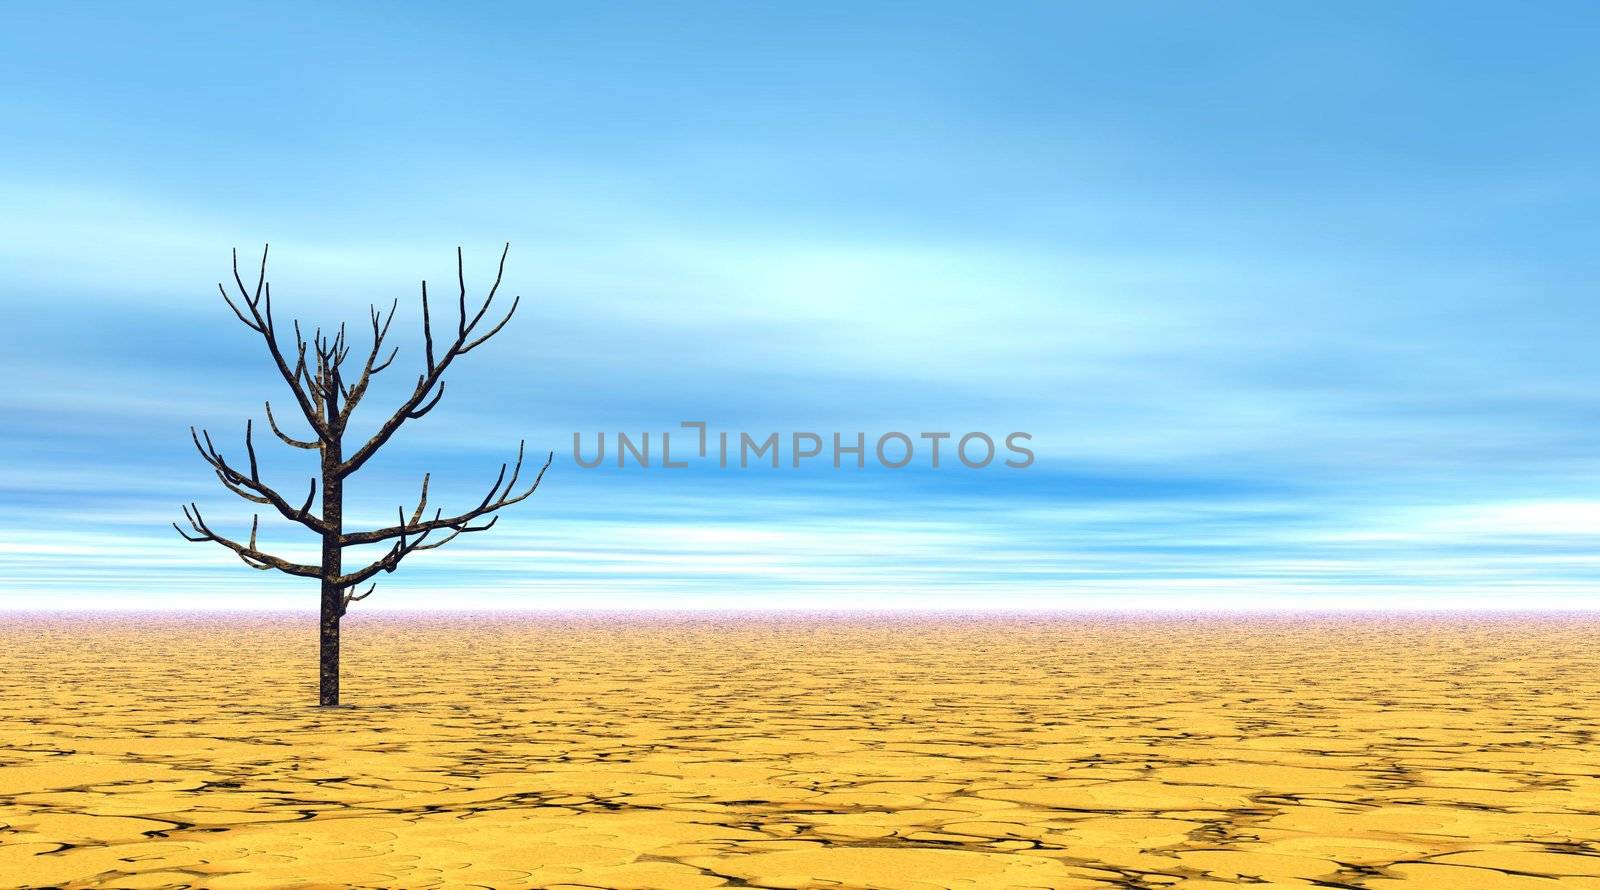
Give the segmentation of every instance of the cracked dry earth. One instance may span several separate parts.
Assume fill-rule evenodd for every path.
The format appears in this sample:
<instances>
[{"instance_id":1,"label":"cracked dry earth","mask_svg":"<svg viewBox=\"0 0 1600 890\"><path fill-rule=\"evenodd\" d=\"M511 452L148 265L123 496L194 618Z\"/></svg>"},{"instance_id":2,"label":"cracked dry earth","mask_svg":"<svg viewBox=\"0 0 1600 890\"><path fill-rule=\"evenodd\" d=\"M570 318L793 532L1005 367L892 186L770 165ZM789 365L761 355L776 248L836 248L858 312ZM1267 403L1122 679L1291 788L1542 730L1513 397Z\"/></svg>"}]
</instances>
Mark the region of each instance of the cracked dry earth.
<instances>
[{"instance_id":1,"label":"cracked dry earth","mask_svg":"<svg viewBox=\"0 0 1600 890\"><path fill-rule=\"evenodd\" d=\"M313 618L7 617L0 623L0 887L1034 887L1038 888L1283 887L1600 888L1600 619L1572 617L1422 618L750 617L347 618L345 710L314 709Z\"/></svg>"}]
</instances>

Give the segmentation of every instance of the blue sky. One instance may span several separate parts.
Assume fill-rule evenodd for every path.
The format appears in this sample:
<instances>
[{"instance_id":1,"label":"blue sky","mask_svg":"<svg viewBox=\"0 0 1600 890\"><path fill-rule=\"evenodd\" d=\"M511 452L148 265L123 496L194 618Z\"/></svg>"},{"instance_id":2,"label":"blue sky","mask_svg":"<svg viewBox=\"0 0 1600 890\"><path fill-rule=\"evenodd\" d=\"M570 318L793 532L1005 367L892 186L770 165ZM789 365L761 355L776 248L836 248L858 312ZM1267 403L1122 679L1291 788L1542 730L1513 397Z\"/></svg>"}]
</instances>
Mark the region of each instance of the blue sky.
<instances>
[{"instance_id":1,"label":"blue sky","mask_svg":"<svg viewBox=\"0 0 1600 890\"><path fill-rule=\"evenodd\" d=\"M1600 301L1596 301L1600 13L1590 4L883 4L701 5L8 5L0 29L0 302L5 312L0 460L0 607L315 608L309 582L249 571L222 549L182 543L167 525L191 499L222 529L247 530L251 506L224 493L186 443L188 424L206 425L229 452L264 398L285 399L260 347L214 295L230 250L272 242L278 311L323 324L364 318L367 304L401 298L395 387L419 361L417 280L448 284L458 243L480 287L502 242L513 243L506 285L524 304L502 337L462 361L442 405L349 482L353 522L387 518L429 469L442 504L473 504L521 437L558 455L543 488L489 532L413 558L364 605L376 608L764 607L889 608L1591 607L1600 573ZM672 430L684 419L731 431L1030 431L1038 461L1027 469L581 470L570 459L572 432ZM298 491L313 468L300 453L263 446L264 467L283 488ZM287 556L310 556L312 540L278 526L262 533Z\"/></svg>"}]
</instances>

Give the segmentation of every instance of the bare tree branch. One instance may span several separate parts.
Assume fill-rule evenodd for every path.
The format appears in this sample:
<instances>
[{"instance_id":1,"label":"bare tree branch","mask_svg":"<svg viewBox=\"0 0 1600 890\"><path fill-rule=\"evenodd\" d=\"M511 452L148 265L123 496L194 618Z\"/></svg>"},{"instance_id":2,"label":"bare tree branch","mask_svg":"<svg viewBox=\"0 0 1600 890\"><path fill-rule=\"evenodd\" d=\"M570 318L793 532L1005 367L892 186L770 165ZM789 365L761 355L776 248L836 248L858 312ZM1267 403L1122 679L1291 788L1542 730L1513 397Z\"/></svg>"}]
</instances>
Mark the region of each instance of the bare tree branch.
<instances>
[{"instance_id":1,"label":"bare tree branch","mask_svg":"<svg viewBox=\"0 0 1600 890\"><path fill-rule=\"evenodd\" d=\"M368 598L373 592L376 586L376 582L374 582L363 592L358 595L353 593L353 587L344 593L338 613L340 617L346 614L351 603Z\"/></svg>"},{"instance_id":2,"label":"bare tree branch","mask_svg":"<svg viewBox=\"0 0 1600 890\"><path fill-rule=\"evenodd\" d=\"M270 406L270 401L265 403L267 419L272 432L284 443L297 448L312 450L320 449L321 445L319 442L298 440L286 435L277 425Z\"/></svg>"},{"instance_id":3,"label":"bare tree branch","mask_svg":"<svg viewBox=\"0 0 1600 890\"><path fill-rule=\"evenodd\" d=\"M239 271L237 248L233 252L233 276L244 304L249 313L248 319L228 295L224 286L219 282L219 289L230 308L247 326L262 336L281 375L289 385L307 419L323 442L329 441L331 432L327 425L315 415L311 399L301 383L304 352L301 346L301 362L297 369L291 369L277 343L276 332L272 317L270 284L265 281L269 245L264 246L257 285L253 293L246 289Z\"/></svg>"},{"instance_id":4,"label":"bare tree branch","mask_svg":"<svg viewBox=\"0 0 1600 890\"><path fill-rule=\"evenodd\" d=\"M245 564L260 570L276 569L285 573L302 577L320 578L322 574L321 567L294 563L261 551L256 547L257 518L253 520L249 544L241 544L214 532L205 522L197 505L191 504L182 508L194 534L189 534L173 522L174 527L182 537L191 542L215 542L235 552Z\"/></svg>"},{"instance_id":5,"label":"bare tree branch","mask_svg":"<svg viewBox=\"0 0 1600 890\"><path fill-rule=\"evenodd\" d=\"M389 328L397 312L398 298L392 304L386 318L373 306L369 308L372 331L372 346L355 384L348 389L345 399L346 407L341 421L346 422L366 392L372 377L389 367L398 353L398 347L394 348L382 362L377 361Z\"/></svg>"},{"instance_id":6,"label":"bare tree branch","mask_svg":"<svg viewBox=\"0 0 1600 890\"><path fill-rule=\"evenodd\" d=\"M486 530L487 526L481 529L464 527L470 522L528 498L536 491L553 459L553 452L549 453L546 461L529 487L520 493L512 495L523 465L524 446L519 443L519 454L509 483L504 479L508 465L503 464L494 485L477 506L462 514L449 517L437 516L431 520L420 522L421 508L426 504L426 486L424 490L424 499L408 523L402 515L400 525L363 532L349 533L341 536L341 546L355 546L447 528L460 532ZM414 547L410 549L433 549Z\"/></svg>"},{"instance_id":7,"label":"bare tree branch","mask_svg":"<svg viewBox=\"0 0 1600 890\"><path fill-rule=\"evenodd\" d=\"M435 359L433 336L426 282L422 286L426 369L419 377L413 392L404 402L379 428L376 433L341 465L340 477L351 475L367 462L393 435L406 420L423 416L436 405L443 392L442 375L454 360L484 342L505 327L520 303L520 298L516 299L504 318L482 335L473 338L474 333L490 307L503 279L504 266L510 243L502 251L495 280L487 297L475 313L468 317L463 255L458 247L458 280L460 287L457 333L442 355ZM439 390L434 392L437 383Z\"/></svg>"},{"instance_id":8,"label":"bare tree branch","mask_svg":"<svg viewBox=\"0 0 1600 890\"><path fill-rule=\"evenodd\" d=\"M203 430L198 433L191 426L191 437L195 447L205 461L212 467L222 484L230 491L249 501L273 506L284 517L322 534L330 530L325 522L310 512L310 506L315 497L317 480L311 479L311 494L298 510L276 491L261 480L252 440L252 423L247 421L245 441L250 463L249 475L245 475L231 466L215 447L208 432ZM201 435L205 439L202 446Z\"/></svg>"},{"instance_id":9,"label":"bare tree branch","mask_svg":"<svg viewBox=\"0 0 1600 890\"><path fill-rule=\"evenodd\" d=\"M392 573L406 556L420 547L427 538L432 529L421 531L416 538L408 540L405 531L401 533L386 555L354 572L341 575L330 582L341 588L356 585L369 579L380 571ZM405 522L403 507L397 509L403 527ZM439 514L437 510L435 520Z\"/></svg>"}]
</instances>

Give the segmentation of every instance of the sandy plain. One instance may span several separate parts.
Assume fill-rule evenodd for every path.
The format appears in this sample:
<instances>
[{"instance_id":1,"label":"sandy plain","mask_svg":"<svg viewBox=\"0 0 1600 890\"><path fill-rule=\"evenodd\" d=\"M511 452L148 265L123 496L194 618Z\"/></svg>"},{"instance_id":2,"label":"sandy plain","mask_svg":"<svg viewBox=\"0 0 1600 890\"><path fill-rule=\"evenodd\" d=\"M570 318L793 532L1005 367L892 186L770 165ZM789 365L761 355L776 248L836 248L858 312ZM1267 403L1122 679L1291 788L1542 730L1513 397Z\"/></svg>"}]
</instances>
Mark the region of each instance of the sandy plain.
<instances>
[{"instance_id":1,"label":"sandy plain","mask_svg":"<svg viewBox=\"0 0 1600 890\"><path fill-rule=\"evenodd\" d=\"M1037 887L1041 888L1278 887L1600 888L1600 619L1568 617L1391 618L825 617L375 617L347 618L344 710L314 708L313 621L307 617L5 617L0 626L0 887Z\"/></svg>"}]
</instances>

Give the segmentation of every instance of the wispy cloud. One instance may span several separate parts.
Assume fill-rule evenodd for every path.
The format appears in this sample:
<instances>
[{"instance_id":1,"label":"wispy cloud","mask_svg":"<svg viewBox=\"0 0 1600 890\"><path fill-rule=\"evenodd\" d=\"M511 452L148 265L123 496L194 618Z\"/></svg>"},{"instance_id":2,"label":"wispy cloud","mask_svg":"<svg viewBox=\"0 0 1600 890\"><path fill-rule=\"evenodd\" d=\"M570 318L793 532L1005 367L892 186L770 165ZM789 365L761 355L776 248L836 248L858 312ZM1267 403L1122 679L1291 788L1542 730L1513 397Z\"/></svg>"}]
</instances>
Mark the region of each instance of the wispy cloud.
<instances>
[{"instance_id":1,"label":"wispy cloud","mask_svg":"<svg viewBox=\"0 0 1600 890\"><path fill-rule=\"evenodd\" d=\"M491 532L408 564L369 606L932 606L1582 605L1596 575L1586 548L1600 525L1600 372L1593 355L1593 101L1600 90L1577 4L1500 14L1430 6L1320 12L1240 7L1146 13L1065 7L854 9L824 5L801 12L733 5L670 14L629 6L551 17L501 10L489 17L194 7L162 13L36 7L0 39L10 84L0 109L18 127L0 148L0 300L4 303L0 460L0 606L306 605L306 585L247 572L226 553L183 544L165 524L191 499L231 528L250 522L188 450L188 424L208 426L227 451L264 400L285 398L257 345L213 295L230 250L272 241L278 311L328 325L399 298L401 358L373 405L392 400L419 356L417 280L449 283L459 243L480 286L502 240L514 243L507 289L526 298L517 322L458 371L443 405L352 481L351 521L385 521L430 470L440 502L472 504L520 439L558 456L544 488ZM673 430L684 419L736 431L1031 431L1039 462L1027 471L585 471L566 458L573 432ZM291 490L313 472L305 456L263 449L263 470ZM308 555L312 543L273 525L272 543ZM237 57L294 60L241 73Z\"/></svg>"}]
</instances>

